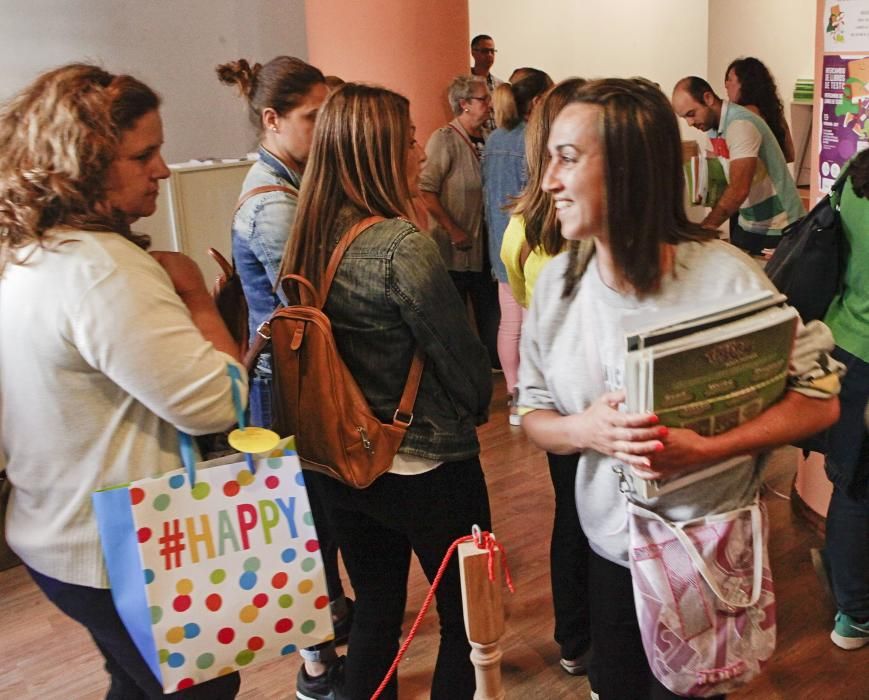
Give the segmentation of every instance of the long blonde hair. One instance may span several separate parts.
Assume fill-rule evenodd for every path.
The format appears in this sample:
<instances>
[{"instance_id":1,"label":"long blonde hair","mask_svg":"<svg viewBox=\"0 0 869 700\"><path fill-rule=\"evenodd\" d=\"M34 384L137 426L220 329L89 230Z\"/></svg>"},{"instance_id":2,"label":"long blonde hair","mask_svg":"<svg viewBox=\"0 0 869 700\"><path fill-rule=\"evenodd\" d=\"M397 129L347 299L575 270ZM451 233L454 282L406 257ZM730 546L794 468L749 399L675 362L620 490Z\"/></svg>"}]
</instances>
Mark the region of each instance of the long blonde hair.
<instances>
[{"instance_id":1,"label":"long blonde hair","mask_svg":"<svg viewBox=\"0 0 869 700\"><path fill-rule=\"evenodd\" d=\"M96 66L87 64L69 64L42 75L0 108L0 276L7 265L24 262L16 252L31 243L47 246L46 232L57 225L68 225L83 229L115 231L146 249L150 241L147 236L132 233L123 214L105 208L107 172L114 159L123 132L132 128L139 118L159 107L160 99L147 85L128 75L114 75Z\"/></svg>"},{"instance_id":2,"label":"long blonde hair","mask_svg":"<svg viewBox=\"0 0 869 700\"><path fill-rule=\"evenodd\" d=\"M407 180L407 159L411 141L409 102L405 97L383 88L346 82L330 94L320 111L314 131L312 147L299 197L298 211L282 262L280 276L295 273L306 276L317 288L327 265L329 254L329 237L333 235L340 209L350 204L360 212L360 219L369 215L409 218L411 194Z\"/></svg>"}]
</instances>

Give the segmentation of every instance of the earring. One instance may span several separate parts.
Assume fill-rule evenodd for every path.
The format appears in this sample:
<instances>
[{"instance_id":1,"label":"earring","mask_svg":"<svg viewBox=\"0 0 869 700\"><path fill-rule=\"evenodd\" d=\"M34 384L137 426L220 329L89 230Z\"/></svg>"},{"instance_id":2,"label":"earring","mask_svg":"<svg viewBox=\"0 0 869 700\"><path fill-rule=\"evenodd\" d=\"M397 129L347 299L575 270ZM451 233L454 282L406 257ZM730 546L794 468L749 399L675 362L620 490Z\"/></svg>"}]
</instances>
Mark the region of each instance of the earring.
<instances>
[{"instance_id":1,"label":"earring","mask_svg":"<svg viewBox=\"0 0 869 700\"><path fill-rule=\"evenodd\" d=\"M272 132L277 133L278 131L277 127L275 126L271 126L270 128Z\"/></svg>"},{"instance_id":2,"label":"earring","mask_svg":"<svg viewBox=\"0 0 869 700\"><path fill-rule=\"evenodd\" d=\"M464 112L467 112L465 113L469 112L469 108L464 108Z\"/></svg>"}]
</instances>

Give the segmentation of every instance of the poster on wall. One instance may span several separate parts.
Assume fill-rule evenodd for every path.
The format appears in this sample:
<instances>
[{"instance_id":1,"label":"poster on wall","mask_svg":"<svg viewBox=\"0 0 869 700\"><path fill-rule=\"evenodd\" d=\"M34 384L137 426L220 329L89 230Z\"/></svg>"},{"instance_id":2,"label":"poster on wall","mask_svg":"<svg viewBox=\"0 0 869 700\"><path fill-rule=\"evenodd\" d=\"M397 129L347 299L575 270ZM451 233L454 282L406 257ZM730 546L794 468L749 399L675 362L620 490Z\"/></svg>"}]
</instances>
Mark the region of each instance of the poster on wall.
<instances>
[{"instance_id":1,"label":"poster on wall","mask_svg":"<svg viewBox=\"0 0 869 700\"><path fill-rule=\"evenodd\" d=\"M821 127L820 138L819 178L820 190L825 193L829 191L839 174L843 165L856 153L869 147L869 56L825 54L823 58Z\"/></svg>"},{"instance_id":2,"label":"poster on wall","mask_svg":"<svg viewBox=\"0 0 869 700\"><path fill-rule=\"evenodd\" d=\"M869 42L869 4L864 0L825 0L824 20L825 26L824 52L838 52L865 51Z\"/></svg>"}]
</instances>

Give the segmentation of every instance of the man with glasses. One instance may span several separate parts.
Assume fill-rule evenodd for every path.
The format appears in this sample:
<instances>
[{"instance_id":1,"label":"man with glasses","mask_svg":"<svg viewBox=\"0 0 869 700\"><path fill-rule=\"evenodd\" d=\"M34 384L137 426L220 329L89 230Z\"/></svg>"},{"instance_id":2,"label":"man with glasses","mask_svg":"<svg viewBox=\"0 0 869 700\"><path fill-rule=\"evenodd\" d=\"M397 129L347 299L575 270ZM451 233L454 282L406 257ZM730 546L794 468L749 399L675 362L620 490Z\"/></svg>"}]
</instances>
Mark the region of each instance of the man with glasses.
<instances>
[{"instance_id":1,"label":"man with glasses","mask_svg":"<svg viewBox=\"0 0 869 700\"><path fill-rule=\"evenodd\" d=\"M474 63L470 70L471 74L483 78L490 93L499 85L504 82L491 73L491 68L494 63L497 50L493 39L490 35L481 34L474 37L471 42L471 52ZM494 116L491 112L483 127L486 134L495 129Z\"/></svg>"}]
</instances>

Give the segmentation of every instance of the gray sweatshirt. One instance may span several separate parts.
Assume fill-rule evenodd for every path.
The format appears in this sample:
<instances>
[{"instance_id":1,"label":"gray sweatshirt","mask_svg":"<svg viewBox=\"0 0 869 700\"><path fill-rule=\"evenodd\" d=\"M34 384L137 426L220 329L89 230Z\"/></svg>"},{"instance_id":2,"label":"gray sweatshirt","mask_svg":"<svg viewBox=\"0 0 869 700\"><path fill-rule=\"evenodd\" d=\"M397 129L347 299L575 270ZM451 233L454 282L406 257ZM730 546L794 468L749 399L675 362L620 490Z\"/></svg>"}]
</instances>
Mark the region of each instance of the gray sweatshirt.
<instances>
[{"instance_id":1,"label":"gray sweatshirt","mask_svg":"<svg viewBox=\"0 0 869 700\"><path fill-rule=\"evenodd\" d=\"M602 283L594 257L571 298L562 299L563 277L569 259L566 253L555 258L539 276L530 312L523 325L519 379L520 404L525 409L552 409L564 415L580 413L603 393L622 389L625 354L623 320L644 313L692 303L702 304L730 295L773 287L757 264L735 247L720 241L677 245L674 272L665 278L659 293L642 300L613 291ZM619 490L619 473L625 468L618 460L589 449L580 455L576 484L576 498L581 523L593 550L606 559L627 566L628 534L624 495ZM679 521L736 508L753 500L766 456L738 458L734 467L699 484L663 495L648 504L661 515ZM813 323L799 331L793 355L801 360L791 364L791 389L816 397L825 395L812 382L822 370L817 357L833 349L832 335L823 324Z\"/></svg>"}]
</instances>

